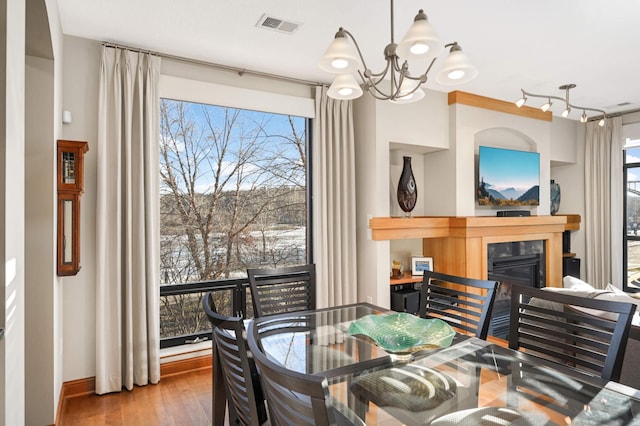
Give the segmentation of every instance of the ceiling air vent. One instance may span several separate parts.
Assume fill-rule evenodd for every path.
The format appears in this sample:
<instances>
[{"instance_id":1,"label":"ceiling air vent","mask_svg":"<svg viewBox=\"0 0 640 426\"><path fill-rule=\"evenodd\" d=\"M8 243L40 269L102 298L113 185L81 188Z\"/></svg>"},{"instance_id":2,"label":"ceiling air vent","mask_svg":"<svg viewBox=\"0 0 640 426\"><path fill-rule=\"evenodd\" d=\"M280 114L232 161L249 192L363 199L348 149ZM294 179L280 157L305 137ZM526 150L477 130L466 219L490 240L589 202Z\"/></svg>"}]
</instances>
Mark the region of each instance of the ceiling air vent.
<instances>
[{"instance_id":1,"label":"ceiling air vent","mask_svg":"<svg viewBox=\"0 0 640 426\"><path fill-rule=\"evenodd\" d=\"M625 102L627 101L619 103L605 106L602 108L606 110L619 108L626 107L632 105L632 103L630 102Z\"/></svg>"},{"instance_id":2,"label":"ceiling air vent","mask_svg":"<svg viewBox=\"0 0 640 426\"><path fill-rule=\"evenodd\" d=\"M285 20L264 14L262 16L256 25L259 28L267 29L289 34L293 33L298 30L298 29L301 24L294 22Z\"/></svg>"}]
</instances>

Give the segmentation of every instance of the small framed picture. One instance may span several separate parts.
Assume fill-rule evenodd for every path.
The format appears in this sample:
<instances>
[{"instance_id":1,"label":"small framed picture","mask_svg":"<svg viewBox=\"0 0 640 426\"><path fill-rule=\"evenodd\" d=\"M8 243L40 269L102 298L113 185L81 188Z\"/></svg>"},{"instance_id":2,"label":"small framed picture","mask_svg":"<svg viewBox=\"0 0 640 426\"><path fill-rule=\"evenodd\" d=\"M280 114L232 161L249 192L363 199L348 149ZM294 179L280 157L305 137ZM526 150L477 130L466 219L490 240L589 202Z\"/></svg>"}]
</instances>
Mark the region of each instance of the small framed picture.
<instances>
[{"instance_id":1,"label":"small framed picture","mask_svg":"<svg viewBox=\"0 0 640 426\"><path fill-rule=\"evenodd\" d=\"M412 275L417 276L424 275L424 271L433 271L433 258L429 257L421 257L413 256L411 259L412 271Z\"/></svg>"}]
</instances>

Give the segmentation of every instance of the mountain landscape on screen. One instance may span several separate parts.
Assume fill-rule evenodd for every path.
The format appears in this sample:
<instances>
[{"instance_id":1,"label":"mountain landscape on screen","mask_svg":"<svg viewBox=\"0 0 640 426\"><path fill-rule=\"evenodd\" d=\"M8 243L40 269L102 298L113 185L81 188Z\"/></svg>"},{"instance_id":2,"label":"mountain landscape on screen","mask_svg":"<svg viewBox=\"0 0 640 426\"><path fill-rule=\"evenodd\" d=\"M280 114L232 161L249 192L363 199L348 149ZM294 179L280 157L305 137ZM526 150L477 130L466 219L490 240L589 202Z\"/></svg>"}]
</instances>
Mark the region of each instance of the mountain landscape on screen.
<instances>
[{"instance_id":1,"label":"mountain landscape on screen","mask_svg":"<svg viewBox=\"0 0 640 426\"><path fill-rule=\"evenodd\" d=\"M491 206L495 207L514 206L539 206L540 159L539 161L539 153L531 151L521 151L495 147L479 146L478 160L476 198L479 206Z\"/></svg>"},{"instance_id":2,"label":"mountain landscape on screen","mask_svg":"<svg viewBox=\"0 0 640 426\"><path fill-rule=\"evenodd\" d=\"M501 190L496 189L493 185L484 181L482 177L478 189L478 204L484 206L537 206L539 203L539 185L535 185L525 189L518 189L511 187Z\"/></svg>"}]
</instances>

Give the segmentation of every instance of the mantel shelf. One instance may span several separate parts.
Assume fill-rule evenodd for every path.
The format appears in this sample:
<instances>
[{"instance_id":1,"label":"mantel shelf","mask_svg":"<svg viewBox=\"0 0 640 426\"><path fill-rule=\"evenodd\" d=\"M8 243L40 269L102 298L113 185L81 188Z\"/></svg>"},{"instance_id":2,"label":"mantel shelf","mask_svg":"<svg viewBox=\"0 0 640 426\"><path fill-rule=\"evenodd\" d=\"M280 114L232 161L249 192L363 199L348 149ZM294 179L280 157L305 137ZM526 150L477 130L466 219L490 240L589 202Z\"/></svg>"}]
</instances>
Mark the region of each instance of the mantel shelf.
<instances>
[{"instance_id":1,"label":"mantel shelf","mask_svg":"<svg viewBox=\"0 0 640 426\"><path fill-rule=\"evenodd\" d=\"M572 230L579 229L580 215L555 215L553 216L503 217L487 216L459 217L377 217L371 218L369 223L373 240L388 240L418 238L463 237L511 235L529 234L543 232L562 232L566 230Z\"/></svg>"}]
</instances>

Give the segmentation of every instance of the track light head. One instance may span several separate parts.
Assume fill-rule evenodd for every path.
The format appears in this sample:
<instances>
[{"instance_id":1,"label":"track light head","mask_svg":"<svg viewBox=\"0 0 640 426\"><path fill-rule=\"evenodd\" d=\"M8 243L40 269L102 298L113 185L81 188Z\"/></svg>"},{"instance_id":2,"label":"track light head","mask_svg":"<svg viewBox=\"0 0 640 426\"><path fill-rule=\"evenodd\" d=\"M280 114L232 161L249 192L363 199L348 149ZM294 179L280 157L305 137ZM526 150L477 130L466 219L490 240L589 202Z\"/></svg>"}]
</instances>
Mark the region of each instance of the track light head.
<instances>
[{"instance_id":1,"label":"track light head","mask_svg":"<svg viewBox=\"0 0 640 426\"><path fill-rule=\"evenodd\" d=\"M582 123L586 123L588 119L586 112L586 111L583 110L583 112L580 118L580 122Z\"/></svg>"}]
</instances>

